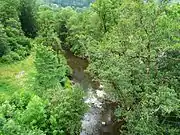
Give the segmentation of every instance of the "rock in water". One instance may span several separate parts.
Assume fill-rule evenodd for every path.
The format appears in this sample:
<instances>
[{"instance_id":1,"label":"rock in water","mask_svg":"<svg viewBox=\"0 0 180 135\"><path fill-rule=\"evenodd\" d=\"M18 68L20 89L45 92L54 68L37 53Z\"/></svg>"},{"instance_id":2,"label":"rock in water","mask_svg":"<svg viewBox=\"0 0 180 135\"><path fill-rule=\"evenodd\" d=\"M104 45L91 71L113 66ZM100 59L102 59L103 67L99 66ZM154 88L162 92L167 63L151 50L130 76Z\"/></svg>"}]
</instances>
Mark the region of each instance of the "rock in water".
<instances>
[{"instance_id":1,"label":"rock in water","mask_svg":"<svg viewBox=\"0 0 180 135\"><path fill-rule=\"evenodd\" d=\"M84 115L82 122L82 133L81 131L80 135L98 135L100 134L101 122L102 113L103 109L102 105L103 105L101 101L98 100L96 93L91 90L89 90L89 91L86 98L85 99L85 103L87 103L88 104L90 108L88 112Z\"/></svg>"}]
</instances>

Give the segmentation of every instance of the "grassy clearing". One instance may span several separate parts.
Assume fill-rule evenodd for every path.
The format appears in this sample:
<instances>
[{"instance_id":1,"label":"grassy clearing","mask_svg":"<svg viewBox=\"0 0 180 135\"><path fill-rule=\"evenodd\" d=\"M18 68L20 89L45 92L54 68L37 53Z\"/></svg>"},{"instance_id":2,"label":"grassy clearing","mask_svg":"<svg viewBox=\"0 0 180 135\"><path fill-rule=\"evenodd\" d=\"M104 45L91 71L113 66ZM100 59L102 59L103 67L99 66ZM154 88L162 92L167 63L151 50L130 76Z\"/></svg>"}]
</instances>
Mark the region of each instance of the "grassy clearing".
<instances>
[{"instance_id":1,"label":"grassy clearing","mask_svg":"<svg viewBox=\"0 0 180 135\"><path fill-rule=\"evenodd\" d=\"M29 80L31 80L31 79L35 73L35 68L33 62L33 55L30 56L25 59L25 60L11 64L1 64L0 67L0 95L7 96L7 97L12 95L14 92L23 90L27 89Z\"/></svg>"}]
</instances>

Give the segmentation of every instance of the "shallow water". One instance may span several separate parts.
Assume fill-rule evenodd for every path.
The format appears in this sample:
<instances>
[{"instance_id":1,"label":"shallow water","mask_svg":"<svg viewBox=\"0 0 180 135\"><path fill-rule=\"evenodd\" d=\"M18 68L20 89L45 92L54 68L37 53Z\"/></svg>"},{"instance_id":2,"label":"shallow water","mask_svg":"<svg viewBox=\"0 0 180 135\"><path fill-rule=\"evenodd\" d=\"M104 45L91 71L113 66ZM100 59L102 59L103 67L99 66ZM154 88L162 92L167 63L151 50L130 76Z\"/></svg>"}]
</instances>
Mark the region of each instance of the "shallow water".
<instances>
[{"instance_id":1,"label":"shallow water","mask_svg":"<svg viewBox=\"0 0 180 135\"><path fill-rule=\"evenodd\" d=\"M104 104L106 103L102 99L98 97L97 92L100 85L98 82L94 82L87 72L85 72L85 71L89 64L87 60L75 56L72 52L68 51L66 51L65 54L66 60L67 58L68 65L72 68L73 72L72 77L72 81L76 83L79 83L87 93L87 97L85 97L85 101L89 106L89 110L84 116L82 122L82 133L81 131L80 135L117 135L119 134L114 130L114 125L112 116L113 116L112 106L109 104ZM105 123L105 125L102 124Z\"/></svg>"},{"instance_id":2,"label":"shallow water","mask_svg":"<svg viewBox=\"0 0 180 135\"><path fill-rule=\"evenodd\" d=\"M85 89L83 90L88 90L90 88L97 89L99 87L99 83L94 81L92 81L92 79L86 71L85 73L86 68L87 68L89 63L88 62L86 59L83 59L76 56L71 52L69 51L65 51L65 56L67 60L68 64L72 69L73 70L72 79L73 81L78 83Z\"/></svg>"}]
</instances>

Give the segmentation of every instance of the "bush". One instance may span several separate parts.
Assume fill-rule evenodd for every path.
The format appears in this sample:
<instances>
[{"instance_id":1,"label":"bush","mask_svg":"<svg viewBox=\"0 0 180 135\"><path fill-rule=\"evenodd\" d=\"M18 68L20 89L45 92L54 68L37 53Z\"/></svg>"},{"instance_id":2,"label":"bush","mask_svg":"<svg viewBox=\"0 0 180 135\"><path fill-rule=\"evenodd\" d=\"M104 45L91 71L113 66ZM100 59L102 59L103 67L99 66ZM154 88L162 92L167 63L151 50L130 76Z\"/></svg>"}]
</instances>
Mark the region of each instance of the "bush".
<instances>
[{"instance_id":1,"label":"bush","mask_svg":"<svg viewBox=\"0 0 180 135\"><path fill-rule=\"evenodd\" d=\"M12 63L14 61L18 61L22 59L22 57L18 55L18 53L11 51L9 54L2 56L1 61L3 63Z\"/></svg>"},{"instance_id":2,"label":"bush","mask_svg":"<svg viewBox=\"0 0 180 135\"><path fill-rule=\"evenodd\" d=\"M35 96L31 93L27 92L24 92L20 94L17 93L12 96L11 99L9 99L5 101L0 104L0 134L3 135L25 134L34 135L45 135L41 129L43 127L45 127L44 121L46 120L45 109L46 104L44 100L37 96Z\"/></svg>"},{"instance_id":3,"label":"bush","mask_svg":"<svg viewBox=\"0 0 180 135\"><path fill-rule=\"evenodd\" d=\"M12 57L10 56L12 55L7 54L9 55L3 55L1 58L1 62L4 63L12 63L13 61Z\"/></svg>"},{"instance_id":4,"label":"bush","mask_svg":"<svg viewBox=\"0 0 180 135\"><path fill-rule=\"evenodd\" d=\"M49 93L46 93L48 96L47 100L35 95L31 92L25 91L20 93L16 93L10 98L6 100L0 102L0 135L10 135L19 134L26 135L24 134L35 135L45 135L45 133L49 135L76 135L80 133L81 127L81 120L87 108L87 107L83 100L84 94L83 90L77 86L75 87L70 87L66 89L51 90Z\"/></svg>"},{"instance_id":5,"label":"bush","mask_svg":"<svg viewBox=\"0 0 180 135\"><path fill-rule=\"evenodd\" d=\"M18 53L14 52L11 52L10 55L14 61L18 61L22 59L21 58Z\"/></svg>"},{"instance_id":6,"label":"bush","mask_svg":"<svg viewBox=\"0 0 180 135\"><path fill-rule=\"evenodd\" d=\"M67 64L65 59L63 55L59 55L59 57L57 57L57 54L53 51L51 47L47 47L42 45L39 45L37 48L36 53L35 64L36 70L37 68L36 82L35 86L39 93L40 92L42 94L43 91L48 89L54 89L59 88L60 84L60 82L66 78L67 68ZM42 91L40 91L41 89ZM49 81L50 80L52 81Z\"/></svg>"},{"instance_id":7,"label":"bush","mask_svg":"<svg viewBox=\"0 0 180 135\"><path fill-rule=\"evenodd\" d=\"M85 112L87 108L87 107L83 100L84 94L83 90L80 87L76 86L71 89L60 90L52 93L54 94L51 95L53 95L49 105L49 110L50 120L49 118L50 124L50 131L51 133L55 133L55 135L65 135L69 134L72 135L76 135L80 133L81 129L81 121L82 117Z\"/></svg>"},{"instance_id":8,"label":"bush","mask_svg":"<svg viewBox=\"0 0 180 135\"><path fill-rule=\"evenodd\" d=\"M17 109L23 110L26 109L27 106L29 102L33 96L34 95L30 92L25 91L20 93L18 92L14 93L10 99L10 103L16 106L16 110Z\"/></svg>"}]
</instances>

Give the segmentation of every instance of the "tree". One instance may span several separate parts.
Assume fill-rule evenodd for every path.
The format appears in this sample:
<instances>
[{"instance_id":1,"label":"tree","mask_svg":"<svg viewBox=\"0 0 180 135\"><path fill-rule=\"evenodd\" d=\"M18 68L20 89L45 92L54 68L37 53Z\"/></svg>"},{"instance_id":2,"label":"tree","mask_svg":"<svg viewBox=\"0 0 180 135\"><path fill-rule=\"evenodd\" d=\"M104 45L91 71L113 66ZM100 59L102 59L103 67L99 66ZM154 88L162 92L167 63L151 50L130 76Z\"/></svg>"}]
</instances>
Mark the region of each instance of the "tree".
<instances>
[{"instance_id":1,"label":"tree","mask_svg":"<svg viewBox=\"0 0 180 135\"><path fill-rule=\"evenodd\" d=\"M18 21L13 18L9 18L11 19L6 20L6 27L4 28L7 36L7 38L9 49L9 53L8 53L2 57L2 62L10 63L14 61L21 60L27 56L29 55L29 51L31 50L31 45L29 39L24 36L21 29L20 24Z\"/></svg>"},{"instance_id":2,"label":"tree","mask_svg":"<svg viewBox=\"0 0 180 135\"><path fill-rule=\"evenodd\" d=\"M55 20L56 12L55 12L48 7L44 6L40 6L37 15L38 13L38 20L37 18L38 26L38 30L39 28L38 35L41 35L43 37L47 37L48 32L50 31L55 32Z\"/></svg>"},{"instance_id":3,"label":"tree","mask_svg":"<svg viewBox=\"0 0 180 135\"><path fill-rule=\"evenodd\" d=\"M45 112L44 108L46 104L45 103L40 97L35 96L30 92L29 92L25 91L27 92L17 93L16 93L9 99L5 101L0 104L0 122L1 120L0 129L0 133L3 135L25 134L41 135L45 135L45 133L41 130L44 123L46 119L45 115L44 111ZM43 119L43 120L41 119L42 117Z\"/></svg>"},{"instance_id":4,"label":"tree","mask_svg":"<svg viewBox=\"0 0 180 135\"><path fill-rule=\"evenodd\" d=\"M103 31L104 31L104 33L108 32L113 25L118 23L116 22L118 21L117 19L119 14L118 13L119 11L118 10L121 3L121 1L113 0L96 0L95 3L92 4L92 7L94 10L98 15L100 19Z\"/></svg>"},{"instance_id":5,"label":"tree","mask_svg":"<svg viewBox=\"0 0 180 135\"><path fill-rule=\"evenodd\" d=\"M19 20L18 13L19 15L19 0L11 1L13 0L7 1L4 0L0 1L0 8L1 22L3 26L1 26L3 31L5 31L2 33L2 37L5 36L5 35L7 36L6 38L7 42L5 46L5 41L2 41L2 43L1 62L10 63L14 61L20 60L24 58L28 55L31 48L31 46L29 40L25 37L21 28L21 24ZM0 39L2 40L4 38Z\"/></svg>"},{"instance_id":6,"label":"tree","mask_svg":"<svg viewBox=\"0 0 180 135\"><path fill-rule=\"evenodd\" d=\"M36 39L37 44L43 44L45 46L51 46L57 53L57 54L61 51L62 51L61 45L61 41L59 40L58 35L55 28L56 20L55 22L56 13L52 10L48 8L44 7L40 7L38 14L39 18L38 20L39 26L38 37Z\"/></svg>"},{"instance_id":7,"label":"tree","mask_svg":"<svg viewBox=\"0 0 180 135\"><path fill-rule=\"evenodd\" d=\"M20 13L19 17L21 22L22 31L23 30L25 34L25 36L32 38L34 38L36 36L37 32L37 28L36 15L37 9L36 4L36 0L26 1L28 0L20 0Z\"/></svg>"},{"instance_id":8,"label":"tree","mask_svg":"<svg viewBox=\"0 0 180 135\"><path fill-rule=\"evenodd\" d=\"M36 95L32 92L25 91L20 93L16 93L11 97L5 101L0 103L0 133L3 135L25 134L34 135L43 135L47 134L52 135L64 135L68 134L72 135L79 134L81 127L81 120L82 116L85 112L87 107L83 100L84 93L81 88L77 87L73 87L66 89L60 89L56 90L54 89L46 93L46 99L40 97Z\"/></svg>"},{"instance_id":9,"label":"tree","mask_svg":"<svg viewBox=\"0 0 180 135\"><path fill-rule=\"evenodd\" d=\"M9 44L7 39L8 37L7 36L4 28L3 25L0 24L0 44L1 42L0 51L0 57L1 57L9 52L10 48L9 49Z\"/></svg>"},{"instance_id":10,"label":"tree","mask_svg":"<svg viewBox=\"0 0 180 135\"><path fill-rule=\"evenodd\" d=\"M44 100L37 96L32 97L31 99L24 110L22 111L24 112L18 112L17 110L17 116L18 114L17 118L18 122L22 125L24 125L33 130L33 129L37 128L35 129L41 129L46 128L46 122L47 116L45 106L46 108L46 104Z\"/></svg>"},{"instance_id":11,"label":"tree","mask_svg":"<svg viewBox=\"0 0 180 135\"><path fill-rule=\"evenodd\" d=\"M88 50L87 50L89 46L95 45L94 42L96 42L100 40L102 38L103 34L101 30L101 26L100 21L97 15L97 14L90 10L88 10L81 13L76 13L73 17L72 15L68 21L67 26L69 30L69 36L68 34L67 40L70 50L76 55L83 57L87 57L88 55Z\"/></svg>"},{"instance_id":12,"label":"tree","mask_svg":"<svg viewBox=\"0 0 180 135\"><path fill-rule=\"evenodd\" d=\"M52 93L49 109L50 115L50 124L51 124L50 128L50 132L56 135L64 135L68 134L73 135L79 134L81 130L81 122L82 116L86 111L87 107L83 100L84 94L83 90L79 87L77 86L75 86L70 89L59 90L55 92L53 90Z\"/></svg>"},{"instance_id":13,"label":"tree","mask_svg":"<svg viewBox=\"0 0 180 135\"><path fill-rule=\"evenodd\" d=\"M67 41L67 39L69 35L69 30L67 24L70 18L76 14L76 13L72 8L68 7L67 8L63 8L58 11L56 18L56 29L58 36L60 39L63 45L68 44Z\"/></svg>"},{"instance_id":14,"label":"tree","mask_svg":"<svg viewBox=\"0 0 180 135\"><path fill-rule=\"evenodd\" d=\"M67 66L66 61L63 55L56 56L58 55L53 51L51 47L44 46L42 45L38 45L37 48L36 55L35 64L37 71L36 79L37 91L39 87L40 88L39 90L57 89L58 88L61 86L60 82L63 82L64 78L65 79L68 67L67 69ZM43 91L39 91L40 93L44 93ZM51 80L51 82L48 81Z\"/></svg>"},{"instance_id":15,"label":"tree","mask_svg":"<svg viewBox=\"0 0 180 135\"><path fill-rule=\"evenodd\" d=\"M118 24L113 27L110 31L106 33L102 41L98 45L97 47L93 48L89 54L91 62L89 69L92 75L103 81L106 89L109 90L116 102L120 104L120 108L117 109L119 118L125 119L127 130L126 134L143 134L148 133L153 135L163 133L167 127L171 130L171 134L178 133L178 129L170 124L162 124L166 118L177 117L174 121L175 123L179 118L179 113L178 111L179 105L176 106L174 102L179 103L180 99L178 97L172 84L172 82L168 81L164 83L164 78L158 74L163 74L158 67L158 61L164 56L163 53L176 44L172 39L176 38L177 29L173 26L177 26L177 20L167 13L168 4L164 3L159 5L151 1L145 3L142 1L126 1L121 1L121 6L117 9L120 13ZM155 96L156 101L152 103L153 105L146 106L145 103L150 104L153 99ZM163 101L168 97L169 100L167 104ZM157 93L160 92L161 94L154 95L149 97L153 93ZM172 80L175 84L178 78ZM166 67L164 68L170 72L170 70ZM166 96L161 95L163 92Z\"/></svg>"},{"instance_id":16,"label":"tree","mask_svg":"<svg viewBox=\"0 0 180 135\"><path fill-rule=\"evenodd\" d=\"M6 20L11 19L9 18L14 18L17 22L19 18L18 17L19 0L7 0L9 1L5 0L1 0L0 3L0 10L1 22L6 28Z\"/></svg>"}]
</instances>

